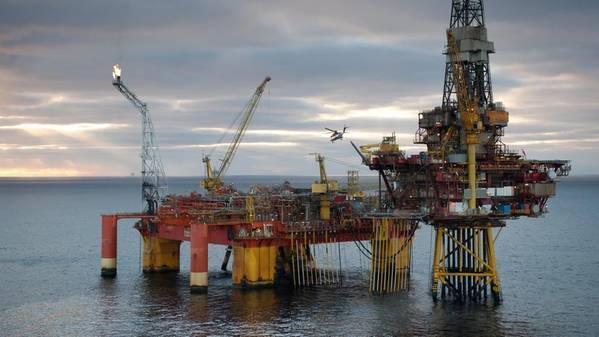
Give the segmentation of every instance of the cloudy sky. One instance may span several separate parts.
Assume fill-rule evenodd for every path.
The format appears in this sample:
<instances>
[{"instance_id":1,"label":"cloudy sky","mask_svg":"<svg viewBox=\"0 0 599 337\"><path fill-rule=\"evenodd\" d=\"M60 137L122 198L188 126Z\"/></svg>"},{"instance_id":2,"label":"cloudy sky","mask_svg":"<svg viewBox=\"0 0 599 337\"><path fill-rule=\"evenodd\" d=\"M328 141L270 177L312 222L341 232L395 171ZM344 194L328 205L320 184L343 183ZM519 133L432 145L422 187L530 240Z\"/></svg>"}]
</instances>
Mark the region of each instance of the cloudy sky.
<instances>
[{"instance_id":1,"label":"cloudy sky","mask_svg":"<svg viewBox=\"0 0 599 337\"><path fill-rule=\"evenodd\" d=\"M215 143L266 75L273 76L229 174L317 175L317 167L309 153L316 152L357 166L359 162L348 140L363 144L377 142L381 136L396 132L400 145L411 154L422 149L412 143L419 111L441 104L444 33L449 21L450 0L180 1L65 1L0 0L0 176L116 176L139 172L140 116L111 85L111 64L122 63L124 82L149 104L167 175L202 175L201 155L216 146L215 157L224 150ZM510 125L503 140L514 150L525 149L529 158L573 160L573 174L599 174L599 33L599 2L592 0L487 0L486 15L489 37L496 45L491 67L496 101L502 101L510 111ZM351 126L347 139L337 144L329 143L323 127L342 128L344 124ZM348 167L330 162L330 174L344 174Z\"/></svg>"}]
</instances>

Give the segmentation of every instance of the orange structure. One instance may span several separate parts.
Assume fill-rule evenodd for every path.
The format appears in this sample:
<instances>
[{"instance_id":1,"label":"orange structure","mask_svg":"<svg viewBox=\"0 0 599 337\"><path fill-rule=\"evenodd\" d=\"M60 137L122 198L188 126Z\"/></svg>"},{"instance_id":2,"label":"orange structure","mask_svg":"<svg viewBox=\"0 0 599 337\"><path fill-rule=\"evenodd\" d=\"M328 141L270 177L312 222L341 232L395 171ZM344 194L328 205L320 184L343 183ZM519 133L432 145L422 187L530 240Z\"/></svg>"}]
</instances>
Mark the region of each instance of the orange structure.
<instances>
[{"instance_id":1,"label":"orange structure","mask_svg":"<svg viewBox=\"0 0 599 337\"><path fill-rule=\"evenodd\" d=\"M384 273L390 281L393 275L404 275L401 282L390 282L386 287L382 281L371 289L376 292L395 291L408 288L406 276L412 262L406 257L411 255L411 242L417 223L417 218L401 217L385 214L354 212L352 205L364 205L363 200L351 199L342 190L331 195L330 220L320 220L322 195L299 190L291 194L267 190L260 194L229 196L201 196L194 194L186 196L168 196L155 215L136 213L102 215L102 277L112 277L116 276L116 227L119 219L139 218L135 226L144 239L144 272L179 271L179 248L182 241L191 242L190 287L193 293L207 292L208 286L208 243L232 247L233 255L232 284L243 287L259 287L291 284L298 286L339 283L341 279L339 243L344 242L356 242L363 246L362 241L375 240L379 246L386 248L371 251L364 246L364 252L374 257L378 280ZM246 198L258 199L258 204L251 210L246 207ZM380 229L381 223L385 223L385 236ZM257 220L247 221L251 213Z\"/></svg>"}]
</instances>

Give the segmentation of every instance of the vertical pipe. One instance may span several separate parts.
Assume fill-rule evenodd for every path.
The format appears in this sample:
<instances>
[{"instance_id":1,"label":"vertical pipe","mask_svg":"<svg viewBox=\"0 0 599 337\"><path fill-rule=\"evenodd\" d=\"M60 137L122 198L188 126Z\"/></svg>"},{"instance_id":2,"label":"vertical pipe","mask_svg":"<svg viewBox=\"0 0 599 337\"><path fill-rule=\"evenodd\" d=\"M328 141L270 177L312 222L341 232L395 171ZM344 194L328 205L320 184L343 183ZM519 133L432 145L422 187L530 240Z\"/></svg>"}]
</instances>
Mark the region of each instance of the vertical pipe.
<instances>
[{"instance_id":1,"label":"vertical pipe","mask_svg":"<svg viewBox=\"0 0 599 337\"><path fill-rule=\"evenodd\" d=\"M443 260L443 264L444 266L448 266L450 259L449 255L450 249L450 245L447 236L442 233L441 232L442 238L443 248L442 254L445 253ZM442 284L442 295L444 298L448 287L444 284ZM444 276L448 279L450 277L446 276Z\"/></svg>"},{"instance_id":2,"label":"vertical pipe","mask_svg":"<svg viewBox=\"0 0 599 337\"><path fill-rule=\"evenodd\" d=\"M291 235L291 250L290 248L291 257L292 275L294 287L297 287L296 270L295 265L296 259L295 254L296 256L296 253L294 245L294 233L292 230Z\"/></svg>"},{"instance_id":3,"label":"vertical pipe","mask_svg":"<svg viewBox=\"0 0 599 337\"><path fill-rule=\"evenodd\" d=\"M336 283L335 280L334 260L335 260L333 252L332 236L328 229L325 232L325 251L327 258L327 269L325 273L326 280L327 284Z\"/></svg>"},{"instance_id":4,"label":"vertical pipe","mask_svg":"<svg viewBox=\"0 0 599 337\"><path fill-rule=\"evenodd\" d=\"M392 254L390 262L391 264L392 277L391 278L391 289L393 292L397 291L397 277L398 275L397 270L398 266L397 262L398 258L397 254L398 244L398 237L397 228L398 224L394 224L392 228L392 234L391 239L392 237L391 250Z\"/></svg>"},{"instance_id":5,"label":"vertical pipe","mask_svg":"<svg viewBox=\"0 0 599 337\"><path fill-rule=\"evenodd\" d=\"M300 245L299 247L297 236L294 240L295 250L296 267L297 275L297 281L299 287L303 284L302 279L301 258ZM299 233L295 233L298 234L299 236Z\"/></svg>"},{"instance_id":6,"label":"vertical pipe","mask_svg":"<svg viewBox=\"0 0 599 337\"><path fill-rule=\"evenodd\" d=\"M465 252L462 246L458 244L459 249L458 262L458 270L460 273L463 272L464 258L465 257L464 252ZM464 292L465 277L462 274L459 278L459 288L460 300L463 300ZM462 244L464 243L464 229L460 227L457 231L458 237L458 242Z\"/></svg>"},{"instance_id":7,"label":"vertical pipe","mask_svg":"<svg viewBox=\"0 0 599 337\"><path fill-rule=\"evenodd\" d=\"M313 277L314 275L314 271L312 267L312 256L310 239L307 235L307 231L306 233L304 250L306 259L305 262L307 269L306 268L307 273L308 285L314 285L314 281Z\"/></svg>"},{"instance_id":8,"label":"vertical pipe","mask_svg":"<svg viewBox=\"0 0 599 337\"><path fill-rule=\"evenodd\" d=\"M382 234L380 240L382 248L381 256L381 270L382 276L381 289L381 293L385 293L386 291L387 268L387 261L386 257L387 253L387 241L384 235L387 235L387 230L388 220L389 219L385 218L381 220L382 222Z\"/></svg>"},{"instance_id":9,"label":"vertical pipe","mask_svg":"<svg viewBox=\"0 0 599 337\"><path fill-rule=\"evenodd\" d=\"M385 269L385 283L384 287L385 292L389 292L390 288L390 278L391 274L390 263L390 253L392 253L390 250L390 244L392 243L390 240L391 236L390 235L390 230L389 221L387 218L386 228L385 249L384 253L385 263L384 267Z\"/></svg>"},{"instance_id":10,"label":"vertical pipe","mask_svg":"<svg viewBox=\"0 0 599 337\"><path fill-rule=\"evenodd\" d=\"M333 244L337 246L337 257L339 260L339 269L337 269L337 282L339 283L343 283L343 280L341 279L343 276L341 273L341 245L338 241L337 243L337 231L334 231L335 236L333 239ZM343 251L343 256L345 256L345 248Z\"/></svg>"},{"instance_id":11,"label":"vertical pipe","mask_svg":"<svg viewBox=\"0 0 599 337\"><path fill-rule=\"evenodd\" d=\"M407 223L402 224L401 238L400 243L402 248L401 257L401 290L405 290L407 288L408 276L408 269L409 261L408 250L411 244L409 240L411 239L407 236L409 232L407 228Z\"/></svg>"},{"instance_id":12,"label":"vertical pipe","mask_svg":"<svg viewBox=\"0 0 599 337\"><path fill-rule=\"evenodd\" d=\"M481 233L480 229L477 229L476 233L477 243L477 256L478 256L482 258L484 262L484 257L482 253L483 251L481 245L482 245L481 238ZM484 283L484 277L482 277L477 280L477 285L478 299L481 300L482 298L482 287ZM477 261L477 272L483 272L484 270L484 265L481 263Z\"/></svg>"},{"instance_id":13,"label":"vertical pipe","mask_svg":"<svg viewBox=\"0 0 599 337\"><path fill-rule=\"evenodd\" d=\"M471 229L470 227L465 230L467 243L466 245L470 251L471 252L472 252L472 227ZM473 257L471 253L466 252L467 259L466 260L465 269L468 273L472 274L472 270L471 266ZM472 276L467 276L466 279L466 294L468 298L471 298L471 294Z\"/></svg>"},{"instance_id":14,"label":"vertical pipe","mask_svg":"<svg viewBox=\"0 0 599 337\"><path fill-rule=\"evenodd\" d=\"M467 248L471 251L472 251L471 243L472 239L470 234L472 230L469 226L468 228L465 228L465 243ZM471 298L471 276L466 276L465 279L465 295L467 298ZM466 257L463 269L468 273L471 273L470 264L471 264L472 256L467 250L466 253Z\"/></svg>"},{"instance_id":15,"label":"vertical pipe","mask_svg":"<svg viewBox=\"0 0 599 337\"><path fill-rule=\"evenodd\" d=\"M102 215L101 220L101 277L112 278L116 276L117 268L117 224L118 218L114 215Z\"/></svg>"},{"instance_id":16,"label":"vertical pipe","mask_svg":"<svg viewBox=\"0 0 599 337\"><path fill-rule=\"evenodd\" d=\"M395 292L394 285L395 272L396 262L395 257L397 252L395 248L396 244L395 235L394 237L395 232L396 222L392 222L391 227L390 225L389 242L388 263L389 273L389 292Z\"/></svg>"},{"instance_id":17,"label":"vertical pipe","mask_svg":"<svg viewBox=\"0 0 599 337\"><path fill-rule=\"evenodd\" d=\"M452 242L451 243L452 260L451 261L451 272L455 272L457 264L457 249L456 245L455 240L448 236L448 241ZM448 234L452 234L453 238L455 238L456 232L455 234L455 229L451 229L453 230L446 230ZM452 278L452 283L453 281L454 286L457 285L458 280L456 275L455 277L455 274ZM455 293L455 289L453 289L454 293L452 294L456 295Z\"/></svg>"},{"instance_id":18,"label":"vertical pipe","mask_svg":"<svg viewBox=\"0 0 599 337\"><path fill-rule=\"evenodd\" d=\"M405 276L404 267L401 254L403 253L403 250L400 254L399 259L396 259L396 264L398 264L396 267L396 284L395 286L396 290L403 290L403 280ZM406 245L405 236L406 232L405 231L405 223L402 222L398 228L396 235L397 239L396 240L396 250L401 249L405 249L405 243Z\"/></svg>"},{"instance_id":19,"label":"vertical pipe","mask_svg":"<svg viewBox=\"0 0 599 337\"><path fill-rule=\"evenodd\" d=\"M481 232L482 249L484 257L483 260L489 263L488 256L488 246L485 238L486 232L485 234L485 229L482 229ZM483 278L484 296L485 301L487 298L488 292L487 294L488 289L488 285L487 280L490 279L486 276ZM482 268L487 272L486 267Z\"/></svg>"},{"instance_id":20,"label":"vertical pipe","mask_svg":"<svg viewBox=\"0 0 599 337\"><path fill-rule=\"evenodd\" d=\"M377 289L378 283L377 285L378 275L378 270L377 266L378 262L377 257L378 259L377 251L378 253L378 244L377 240L378 234L378 227L375 219L372 220L373 228L372 251L372 260L371 277L373 281L373 291L374 293Z\"/></svg>"},{"instance_id":21,"label":"vertical pipe","mask_svg":"<svg viewBox=\"0 0 599 337\"><path fill-rule=\"evenodd\" d=\"M307 238L307 233L304 229L303 245L302 246L302 255L303 253L302 260L304 273L304 277L305 285L310 285L309 274L308 265L309 265L307 249L308 249Z\"/></svg>"},{"instance_id":22,"label":"vertical pipe","mask_svg":"<svg viewBox=\"0 0 599 337\"><path fill-rule=\"evenodd\" d=\"M331 279L331 282L336 284L339 283L339 274L338 267L341 267L340 266L337 260L337 254L340 254L340 250L335 251L336 245L335 241L336 235L335 237L334 231L331 231L329 237L329 246L331 257L331 271L330 275Z\"/></svg>"},{"instance_id":23,"label":"vertical pipe","mask_svg":"<svg viewBox=\"0 0 599 337\"><path fill-rule=\"evenodd\" d=\"M303 246L298 245L298 241L297 238L295 243L296 249L296 256L298 275L298 284L299 286L303 286L305 284L304 271L302 267L303 265Z\"/></svg>"},{"instance_id":24,"label":"vertical pipe","mask_svg":"<svg viewBox=\"0 0 599 337\"><path fill-rule=\"evenodd\" d=\"M453 253L454 259L453 272L454 272L458 271L459 265L460 251L460 247L456 244L459 239L459 235L458 231L460 230L454 228L454 229L451 230L451 235L452 235L454 239L451 239L453 243ZM454 285L456 290L455 294L458 299L460 294L459 288L460 276L455 274L454 279L455 277Z\"/></svg>"},{"instance_id":25,"label":"vertical pipe","mask_svg":"<svg viewBox=\"0 0 599 337\"><path fill-rule=\"evenodd\" d=\"M466 240L465 233L465 228L461 227L463 228L458 229L459 235L459 241L461 245L459 245L460 249L459 262L459 272L462 273L464 272L464 268L466 261L466 252L462 245L463 245L464 245ZM462 300L463 300L465 296L465 292L466 278L463 274L461 277L460 275L460 295Z\"/></svg>"},{"instance_id":26,"label":"vertical pipe","mask_svg":"<svg viewBox=\"0 0 599 337\"><path fill-rule=\"evenodd\" d=\"M410 231L408 227L408 221L402 225L403 230L402 231L404 239L401 242L402 251L403 257L402 255L403 260L402 265L402 285L401 290L407 290L409 283L409 277L410 255L410 251L411 243L409 235Z\"/></svg>"},{"instance_id":27,"label":"vertical pipe","mask_svg":"<svg viewBox=\"0 0 599 337\"><path fill-rule=\"evenodd\" d=\"M478 251L478 228L474 228L474 233L472 234L474 237L473 242L474 246L473 253L474 251L474 256L480 257ZM475 299L479 299L476 297L479 297L479 293L478 276L474 276L474 282L472 286L474 290L473 290L475 297ZM478 259L474 259L473 269L476 274L477 274L481 271L478 270Z\"/></svg>"},{"instance_id":28,"label":"vertical pipe","mask_svg":"<svg viewBox=\"0 0 599 337\"><path fill-rule=\"evenodd\" d=\"M405 284L405 289L409 289L412 266L412 260L413 262L412 256L413 234L415 229L412 227L417 226L410 222L406 227L406 235L410 234L409 235L406 244L406 249L409 249L406 253L406 257L407 261L406 260L405 279L406 277Z\"/></svg>"},{"instance_id":29,"label":"vertical pipe","mask_svg":"<svg viewBox=\"0 0 599 337\"><path fill-rule=\"evenodd\" d=\"M447 269L445 270L448 272L452 272L451 268L453 267L453 260L454 256L452 254L453 248L453 243L450 238L449 235L446 235L448 230L444 229L443 228L444 233L443 234L445 238L447 246L447 259L445 264ZM451 281L451 282L455 284L454 276L452 276L446 275L447 279ZM451 290L447 285L446 287L447 291L447 295L450 296L451 294Z\"/></svg>"},{"instance_id":30,"label":"vertical pipe","mask_svg":"<svg viewBox=\"0 0 599 337\"><path fill-rule=\"evenodd\" d=\"M474 229L470 227L469 234L469 246L471 251L474 252ZM474 281L474 276L470 276L469 279L469 295L472 299L473 297ZM475 257L471 253L470 257L468 269L472 274L474 272L474 268L473 268L475 261Z\"/></svg>"},{"instance_id":31,"label":"vertical pipe","mask_svg":"<svg viewBox=\"0 0 599 337\"><path fill-rule=\"evenodd\" d=\"M304 231L303 245L302 243L301 250L302 257L301 259L303 279L303 285L308 287L309 283L308 274L307 259L307 255L306 250L307 246L306 237L305 238L306 233Z\"/></svg>"},{"instance_id":32,"label":"vertical pipe","mask_svg":"<svg viewBox=\"0 0 599 337\"><path fill-rule=\"evenodd\" d=\"M411 277L411 273L413 266L413 235L411 234L409 241L409 255L408 257L409 261L407 273L408 273L408 277ZM410 233L412 233L416 230L411 228L410 229ZM411 227L417 225L413 225L412 223Z\"/></svg>"},{"instance_id":33,"label":"vertical pipe","mask_svg":"<svg viewBox=\"0 0 599 337\"><path fill-rule=\"evenodd\" d=\"M321 251L324 250L324 257L321 259L323 260L321 264L322 276L322 280L323 284L328 285L329 283L329 274L331 266L330 256L329 251L328 233L328 229L325 228L321 233L321 240L323 235L324 237L324 243L321 244Z\"/></svg>"},{"instance_id":34,"label":"vertical pipe","mask_svg":"<svg viewBox=\"0 0 599 337\"><path fill-rule=\"evenodd\" d=\"M381 224L377 223L375 239L376 247L376 253L372 254L376 256L376 262L375 266L376 274L375 291L379 293L380 287L380 239L380 225Z\"/></svg>"},{"instance_id":35,"label":"vertical pipe","mask_svg":"<svg viewBox=\"0 0 599 337\"><path fill-rule=\"evenodd\" d=\"M393 284L394 278L394 274L396 253L397 253L394 249L395 245L394 234L394 230L396 225L396 221L392 221L389 227L388 236L387 262L388 273L388 277L387 292L394 292L395 290Z\"/></svg>"},{"instance_id":36,"label":"vertical pipe","mask_svg":"<svg viewBox=\"0 0 599 337\"><path fill-rule=\"evenodd\" d=\"M457 243L462 241L462 229L460 228L455 229L453 234L457 241L454 241L456 250L455 255L456 253L456 264L455 266L457 271L460 272L462 271L462 246ZM462 285L463 275L456 275L456 286L458 290L458 298L462 301Z\"/></svg>"},{"instance_id":37,"label":"vertical pipe","mask_svg":"<svg viewBox=\"0 0 599 337\"><path fill-rule=\"evenodd\" d=\"M449 249L450 257L448 261L448 272L452 272L456 270L454 268L456 264L455 259L456 255L455 250L455 243L453 239L448 235L454 231L452 230L446 229L445 232L446 238L447 236L447 241L449 245ZM456 285L456 277L457 276L454 275L450 276L452 284ZM454 290L452 288L448 287L448 296L452 295Z\"/></svg>"},{"instance_id":38,"label":"vertical pipe","mask_svg":"<svg viewBox=\"0 0 599 337\"><path fill-rule=\"evenodd\" d=\"M206 293L208 284L208 224L203 224L191 223L191 252L190 281L191 293Z\"/></svg>"},{"instance_id":39,"label":"vertical pipe","mask_svg":"<svg viewBox=\"0 0 599 337\"><path fill-rule=\"evenodd\" d=\"M463 268L466 273L471 273L470 269L470 262L472 258L472 254L468 253L468 251L464 248L464 253L466 258L464 260L464 264ZM468 227L464 229L464 243L468 249L472 250L470 246L471 241L470 234L471 229L472 228ZM464 276L464 295L467 299L470 297L470 276Z\"/></svg>"},{"instance_id":40,"label":"vertical pipe","mask_svg":"<svg viewBox=\"0 0 599 337\"><path fill-rule=\"evenodd\" d=\"M383 264L382 255L382 242L381 237L382 227L382 223L380 220L378 226L379 230L377 238L378 252L377 256L378 260L378 274L379 272L377 285L378 287L378 292L380 293L382 292L383 274L383 267L382 262Z\"/></svg>"},{"instance_id":41,"label":"vertical pipe","mask_svg":"<svg viewBox=\"0 0 599 337\"><path fill-rule=\"evenodd\" d=\"M371 263L371 271L370 276L368 279L369 287L368 287L370 292L372 293L373 291L373 277L374 253L374 241L371 236L371 248L372 252ZM360 259L360 267L362 267L361 256L359 253Z\"/></svg>"},{"instance_id":42,"label":"vertical pipe","mask_svg":"<svg viewBox=\"0 0 599 337\"><path fill-rule=\"evenodd\" d=\"M331 257L329 253L329 230L325 228L320 234L322 239L323 234L324 236L324 243L320 243L320 249L321 253L324 249L324 256L322 259L321 268L320 268L322 275L322 284L330 284L330 278L329 276L331 272Z\"/></svg>"},{"instance_id":43,"label":"vertical pipe","mask_svg":"<svg viewBox=\"0 0 599 337\"><path fill-rule=\"evenodd\" d=\"M331 230L328 235L328 239L329 245L328 243L327 249L330 255L330 271L329 275L330 279L330 283L332 283L337 284L338 282L337 262L337 258L336 256L334 239L335 237L333 231Z\"/></svg>"},{"instance_id":44,"label":"vertical pipe","mask_svg":"<svg viewBox=\"0 0 599 337\"><path fill-rule=\"evenodd\" d=\"M370 277L371 281L371 291L374 292L376 287L376 226L374 218L372 221L372 228L371 247L372 251L371 266L371 273Z\"/></svg>"},{"instance_id":45,"label":"vertical pipe","mask_svg":"<svg viewBox=\"0 0 599 337\"><path fill-rule=\"evenodd\" d=\"M401 233L400 229L402 225L402 222L396 223L393 228L393 233L392 250L393 254L392 265L393 270L392 283L392 289L395 293L400 285L399 279L401 276L401 263L399 263L401 256L401 252L397 251L402 247L401 237Z\"/></svg>"},{"instance_id":46,"label":"vertical pipe","mask_svg":"<svg viewBox=\"0 0 599 337\"><path fill-rule=\"evenodd\" d=\"M435 229L435 245L433 257L432 270L431 290L432 294L434 300L436 300L438 295L438 287L440 275L440 268L439 268L441 256L444 254L443 239L441 228L437 225Z\"/></svg>"},{"instance_id":47,"label":"vertical pipe","mask_svg":"<svg viewBox=\"0 0 599 337\"><path fill-rule=\"evenodd\" d=\"M407 278L407 272L406 267L407 259L407 255L404 255L406 250L408 249L408 240L407 236L408 231L406 229L407 223L404 221L402 221L399 228L400 230L398 234L397 244L398 248L396 249L402 249L401 254L400 252L401 258L401 262L399 265L398 273L401 281L396 288L399 288L396 290L404 290L404 278Z\"/></svg>"},{"instance_id":48,"label":"vertical pipe","mask_svg":"<svg viewBox=\"0 0 599 337\"><path fill-rule=\"evenodd\" d=\"M401 290L405 290L407 288L408 278L409 253L410 239L406 236L408 235L408 231L405 224L401 227L404 227L404 230L402 230L402 236L401 245L402 249L401 256Z\"/></svg>"},{"instance_id":49,"label":"vertical pipe","mask_svg":"<svg viewBox=\"0 0 599 337\"><path fill-rule=\"evenodd\" d=\"M316 243L316 235L314 230L313 235L314 249L314 253L313 257L314 265L317 269L317 276L318 280L317 284L322 286L323 274L322 276L323 268L323 263L320 263L321 261L318 261L321 265L317 265L317 256L320 256L321 256L321 245ZM319 238L321 234L319 230ZM318 255L316 253L318 250ZM322 257L320 259L322 260Z\"/></svg>"}]
</instances>

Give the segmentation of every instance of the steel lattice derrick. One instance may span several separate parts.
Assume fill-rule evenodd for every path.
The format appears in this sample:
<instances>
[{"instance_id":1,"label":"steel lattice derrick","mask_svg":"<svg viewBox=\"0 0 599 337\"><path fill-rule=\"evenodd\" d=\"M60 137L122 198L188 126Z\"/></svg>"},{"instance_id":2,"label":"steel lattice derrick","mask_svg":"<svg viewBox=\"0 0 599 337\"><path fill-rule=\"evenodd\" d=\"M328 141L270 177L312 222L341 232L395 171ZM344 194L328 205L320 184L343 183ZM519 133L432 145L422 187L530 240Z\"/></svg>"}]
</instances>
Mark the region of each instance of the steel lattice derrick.
<instances>
[{"instance_id":1,"label":"steel lattice derrick","mask_svg":"<svg viewBox=\"0 0 599 337\"><path fill-rule=\"evenodd\" d=\"M475 112L485 114L487 110L494 109L492 85L489 61L489 55L494 52L494 43L487 40L487 31L485 26L483 0L453 0L452 4L447 50L443 53L447 55L444 78L442 105L441 109L448 117L439 130L427 128L419 133L425 135L427 139L435 133L443 137L443 141L432 136L433 141L427 143L432 154L439 158L444 159L444 155L454 149L460 149L454 145L464 143L460 133L448 132L448 129L461 125L460 121L465 119L463 106L465 102L464 97L468 97L479 110ZM493 130L493 138L497 138L496 134L497 130ZM474 142L475 137L469 139ZM451 141L454 146L449 147ZM459 89L458 83L462 83ZM449 39L451 35L453 42Z\"/></svg>"},{"instance_id":2,"label":"steel lattice derrick","mask_svg":"<svg viewBox=\"0 0 599 337\"><path fill-rule=\"evenodd\" d=\"M468 26L484 26L485 22L484 19L484 8L482 0L452 0L452 5L450 23L451 28L457 27Z\"/></svg>"}]
</instances>

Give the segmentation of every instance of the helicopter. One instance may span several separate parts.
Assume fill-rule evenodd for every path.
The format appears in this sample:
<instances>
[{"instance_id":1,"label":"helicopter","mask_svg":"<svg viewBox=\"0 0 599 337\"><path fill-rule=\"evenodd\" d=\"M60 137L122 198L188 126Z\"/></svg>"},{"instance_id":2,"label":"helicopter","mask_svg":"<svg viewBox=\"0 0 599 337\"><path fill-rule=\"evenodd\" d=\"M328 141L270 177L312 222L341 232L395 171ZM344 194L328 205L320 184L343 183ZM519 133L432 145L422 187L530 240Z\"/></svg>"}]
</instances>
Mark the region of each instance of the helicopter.
<instances>
[{"instance_id":1,"label":"helicopter","mask_svg":"<svg viewBox=\"0 0 599 337\"><path fill-rule=\"evenodd\" d=\"M335 130L328 128L326 128L324 129L330 132L331 132L330 139L331 142L334 142L338 140L342 140L345 133L347 133L347 129L350 127L344 125L343 130L341 131Z\"/></svg>"}]
</instances>

